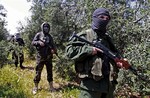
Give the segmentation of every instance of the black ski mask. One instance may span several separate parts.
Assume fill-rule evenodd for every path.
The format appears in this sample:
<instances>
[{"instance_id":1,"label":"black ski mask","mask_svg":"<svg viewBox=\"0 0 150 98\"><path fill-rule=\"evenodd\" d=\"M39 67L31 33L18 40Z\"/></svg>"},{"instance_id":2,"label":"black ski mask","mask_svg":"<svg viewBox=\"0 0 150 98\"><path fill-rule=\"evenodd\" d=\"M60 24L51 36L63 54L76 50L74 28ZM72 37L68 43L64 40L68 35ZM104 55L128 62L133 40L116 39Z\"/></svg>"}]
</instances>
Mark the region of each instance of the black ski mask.
<instances>
[{"instance_id":1,"label":"black ski mask","mask_svg":"<svg viewBox=\"0 0 150 98\"><path fill-rule=\"evenodd\" d=\"M106 31L106 27L110 19L110 16L108 10L107 10L104 8L100 8L96 9L93 13L92 18L92 29L95 31L97 31L101 33L105 33ZM105 15L109 17L109 20L103 20L98 18L99 15Z\"/></svg>"},{"instance_id":2,"label":"black ski mask","mask_svg":"<svg viewBox=\"0 0 150 98\"><path fill-rule=\"evenodd\" d=\"M46 22L44 22L41 26L41 28L44 34L48 34L50 30L50 25Z\"/></svg>"}]
</instances>

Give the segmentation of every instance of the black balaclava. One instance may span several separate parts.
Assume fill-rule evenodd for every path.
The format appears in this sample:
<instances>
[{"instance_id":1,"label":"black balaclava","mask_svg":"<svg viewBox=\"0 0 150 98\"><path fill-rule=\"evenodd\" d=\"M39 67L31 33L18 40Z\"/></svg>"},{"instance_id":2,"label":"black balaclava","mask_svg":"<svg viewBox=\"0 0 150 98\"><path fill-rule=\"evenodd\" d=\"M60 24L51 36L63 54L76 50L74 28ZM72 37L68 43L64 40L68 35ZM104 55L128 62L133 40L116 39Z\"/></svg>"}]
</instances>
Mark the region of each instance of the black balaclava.
<instances>
[{"instance_id":1,"label":"black balaclava","mask_svg":"<svg viewBox=\"0 0 150 98\"><path fill-rule=\"evenodd\" d=\"M99 33L104 34L106 31L106 27L110 19L110 16L108 10L104 8L100 8L96 9L93 13L92 18L92 29L95 31L97 32L95 33ZM105 15L109 17L109 20L102 20L97 17L100 15ZM99 35L100 34L98 34L98 35Z\"/></svg>"},{"instance_id":2,"label":"black balaclava","mask_svg":"<svg viewBox=\"0 0 150 98\"><path fill-rule=\"evenodd\" d=\"M50 30L50 25L46 22L44 22L41 26L41 28L44 34L48 34ZM49 29L44 29L44 27L47 27Z\"/></svg>"}]
</instances>

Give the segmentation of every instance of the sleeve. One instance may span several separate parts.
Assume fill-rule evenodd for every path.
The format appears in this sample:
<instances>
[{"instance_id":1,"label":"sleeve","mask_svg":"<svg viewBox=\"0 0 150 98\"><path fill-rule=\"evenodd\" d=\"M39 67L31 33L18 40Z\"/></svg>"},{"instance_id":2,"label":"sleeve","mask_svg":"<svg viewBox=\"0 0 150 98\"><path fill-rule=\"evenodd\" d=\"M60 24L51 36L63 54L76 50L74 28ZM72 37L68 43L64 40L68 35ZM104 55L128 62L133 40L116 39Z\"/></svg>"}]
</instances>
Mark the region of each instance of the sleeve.
<instances>
[{"instance_id":1,"label":"sleeve","mask_svg":"<svg viewBox=\"0 0 150 98\"><path fill-rule=\"evenodd\" d=\"M33 39L31 44L34 46L38 46L39 44L39 33L37 33Z\"/></svg>"},{"instance_id":2,"label":"sleeve","mask_svg":"<svg viewBox=\"0 0 150 98\"><path fill-rule=\"evenodd\" d=\"M65 50L66 54L67 57L73 59L71 60L80 61L85 60L88 56L92 56L92 48L93 50L92 46L90 46L83 42L78 40L79 39L75 38L71 40L68 44ZM84 36L79 36L84 38L86 37Z\"/></svg>"}]
</instances>

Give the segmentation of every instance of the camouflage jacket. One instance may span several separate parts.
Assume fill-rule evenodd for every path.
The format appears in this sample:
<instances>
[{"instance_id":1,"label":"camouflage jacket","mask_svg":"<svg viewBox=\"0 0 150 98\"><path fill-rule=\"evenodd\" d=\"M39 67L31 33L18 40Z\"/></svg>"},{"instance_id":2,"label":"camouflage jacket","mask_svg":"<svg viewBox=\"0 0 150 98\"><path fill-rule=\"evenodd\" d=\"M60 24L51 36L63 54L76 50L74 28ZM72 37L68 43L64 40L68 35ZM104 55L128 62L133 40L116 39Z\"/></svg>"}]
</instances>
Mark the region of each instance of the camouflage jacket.
<instances>
[{"instance_id":1,"label":"camouflage jacket","mask_svg":"<svg viewBox=\"0 0 150 98\"><path fill-rule=\"evenodd\" d=\"M24 40L21 38L16 39L12 38L14 39L10 40L9 47L10 45L10 49L8 50L12 51L16 51L15 52L18 56L19 53L23 53L23 48L25 45Z\"/></svg>"},{"instance_id":2,"label":"camouflage jacket","mask_svg":"<svg viewBox=\"0 0 150 98\"><path fill-rule=\"evenodd\" d=\"M108 78L109 81L112 81L117 78L116 77L112 77L111 78L112 74L117 74L119 70L118 69L115 65L114 61L108 58L104 55L102 53L99 55L92 55L92 47L94 46L91 46L86 43L81 41L76 38L73 38L68 44L66 48L66 53L67 57L68 57L75 61L75 68L78 74L79 78L92 78L96 81L101 81L101 79L106 78ZM80 33L78 33L79 36L91 42L98 39L100 42L101 43L112 51L112 52L117 53L117 51L114 45L111 40L110 36L107 34L105 34L105 36L98 37L96 33L91 29L84 31ZM93 84L93 87L96 87L95 84ZM103 85L102 83L101 87ZM98 90L100 89L99 87Z\"/></svg>"}]
</instances>

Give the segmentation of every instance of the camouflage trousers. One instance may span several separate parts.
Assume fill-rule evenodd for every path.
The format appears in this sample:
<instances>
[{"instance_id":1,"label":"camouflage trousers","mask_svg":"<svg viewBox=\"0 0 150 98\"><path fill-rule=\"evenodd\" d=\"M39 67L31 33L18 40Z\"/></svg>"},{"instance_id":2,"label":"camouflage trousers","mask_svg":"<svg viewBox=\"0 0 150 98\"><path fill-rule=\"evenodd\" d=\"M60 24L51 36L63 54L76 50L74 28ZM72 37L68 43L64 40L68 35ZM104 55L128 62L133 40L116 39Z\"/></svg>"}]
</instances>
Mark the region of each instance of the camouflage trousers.
<instances>
[{"instance_id":1,"label":"camouflage trousers","mask_svg":"<svg viewBox=\"0 0 150 98\"><path fill-rule=\"evenodd\" d=\"M83 89L81 87L80 92L80 94L78 98L114 98L114 94L113 94L115 90L116 86L116 84L115 84L111 82L110 81L109 89L108 93L103 93L99 91L94 91Z\"/></svg>"},{"instance_id":2,"label":"camouflage trousers","mask_svg":"<svg viewBox=\"0 0 150 98\"><path fill-rule=\"evenodd\" d=\"M19 63L21 68L23 67L22 63L24 62L24 54L22 53L18 53L17 55L16 51L13 51L12 54L12 58L14 61L15 66L16 66L17 68Z\"/></svg>"}]
</instances>

